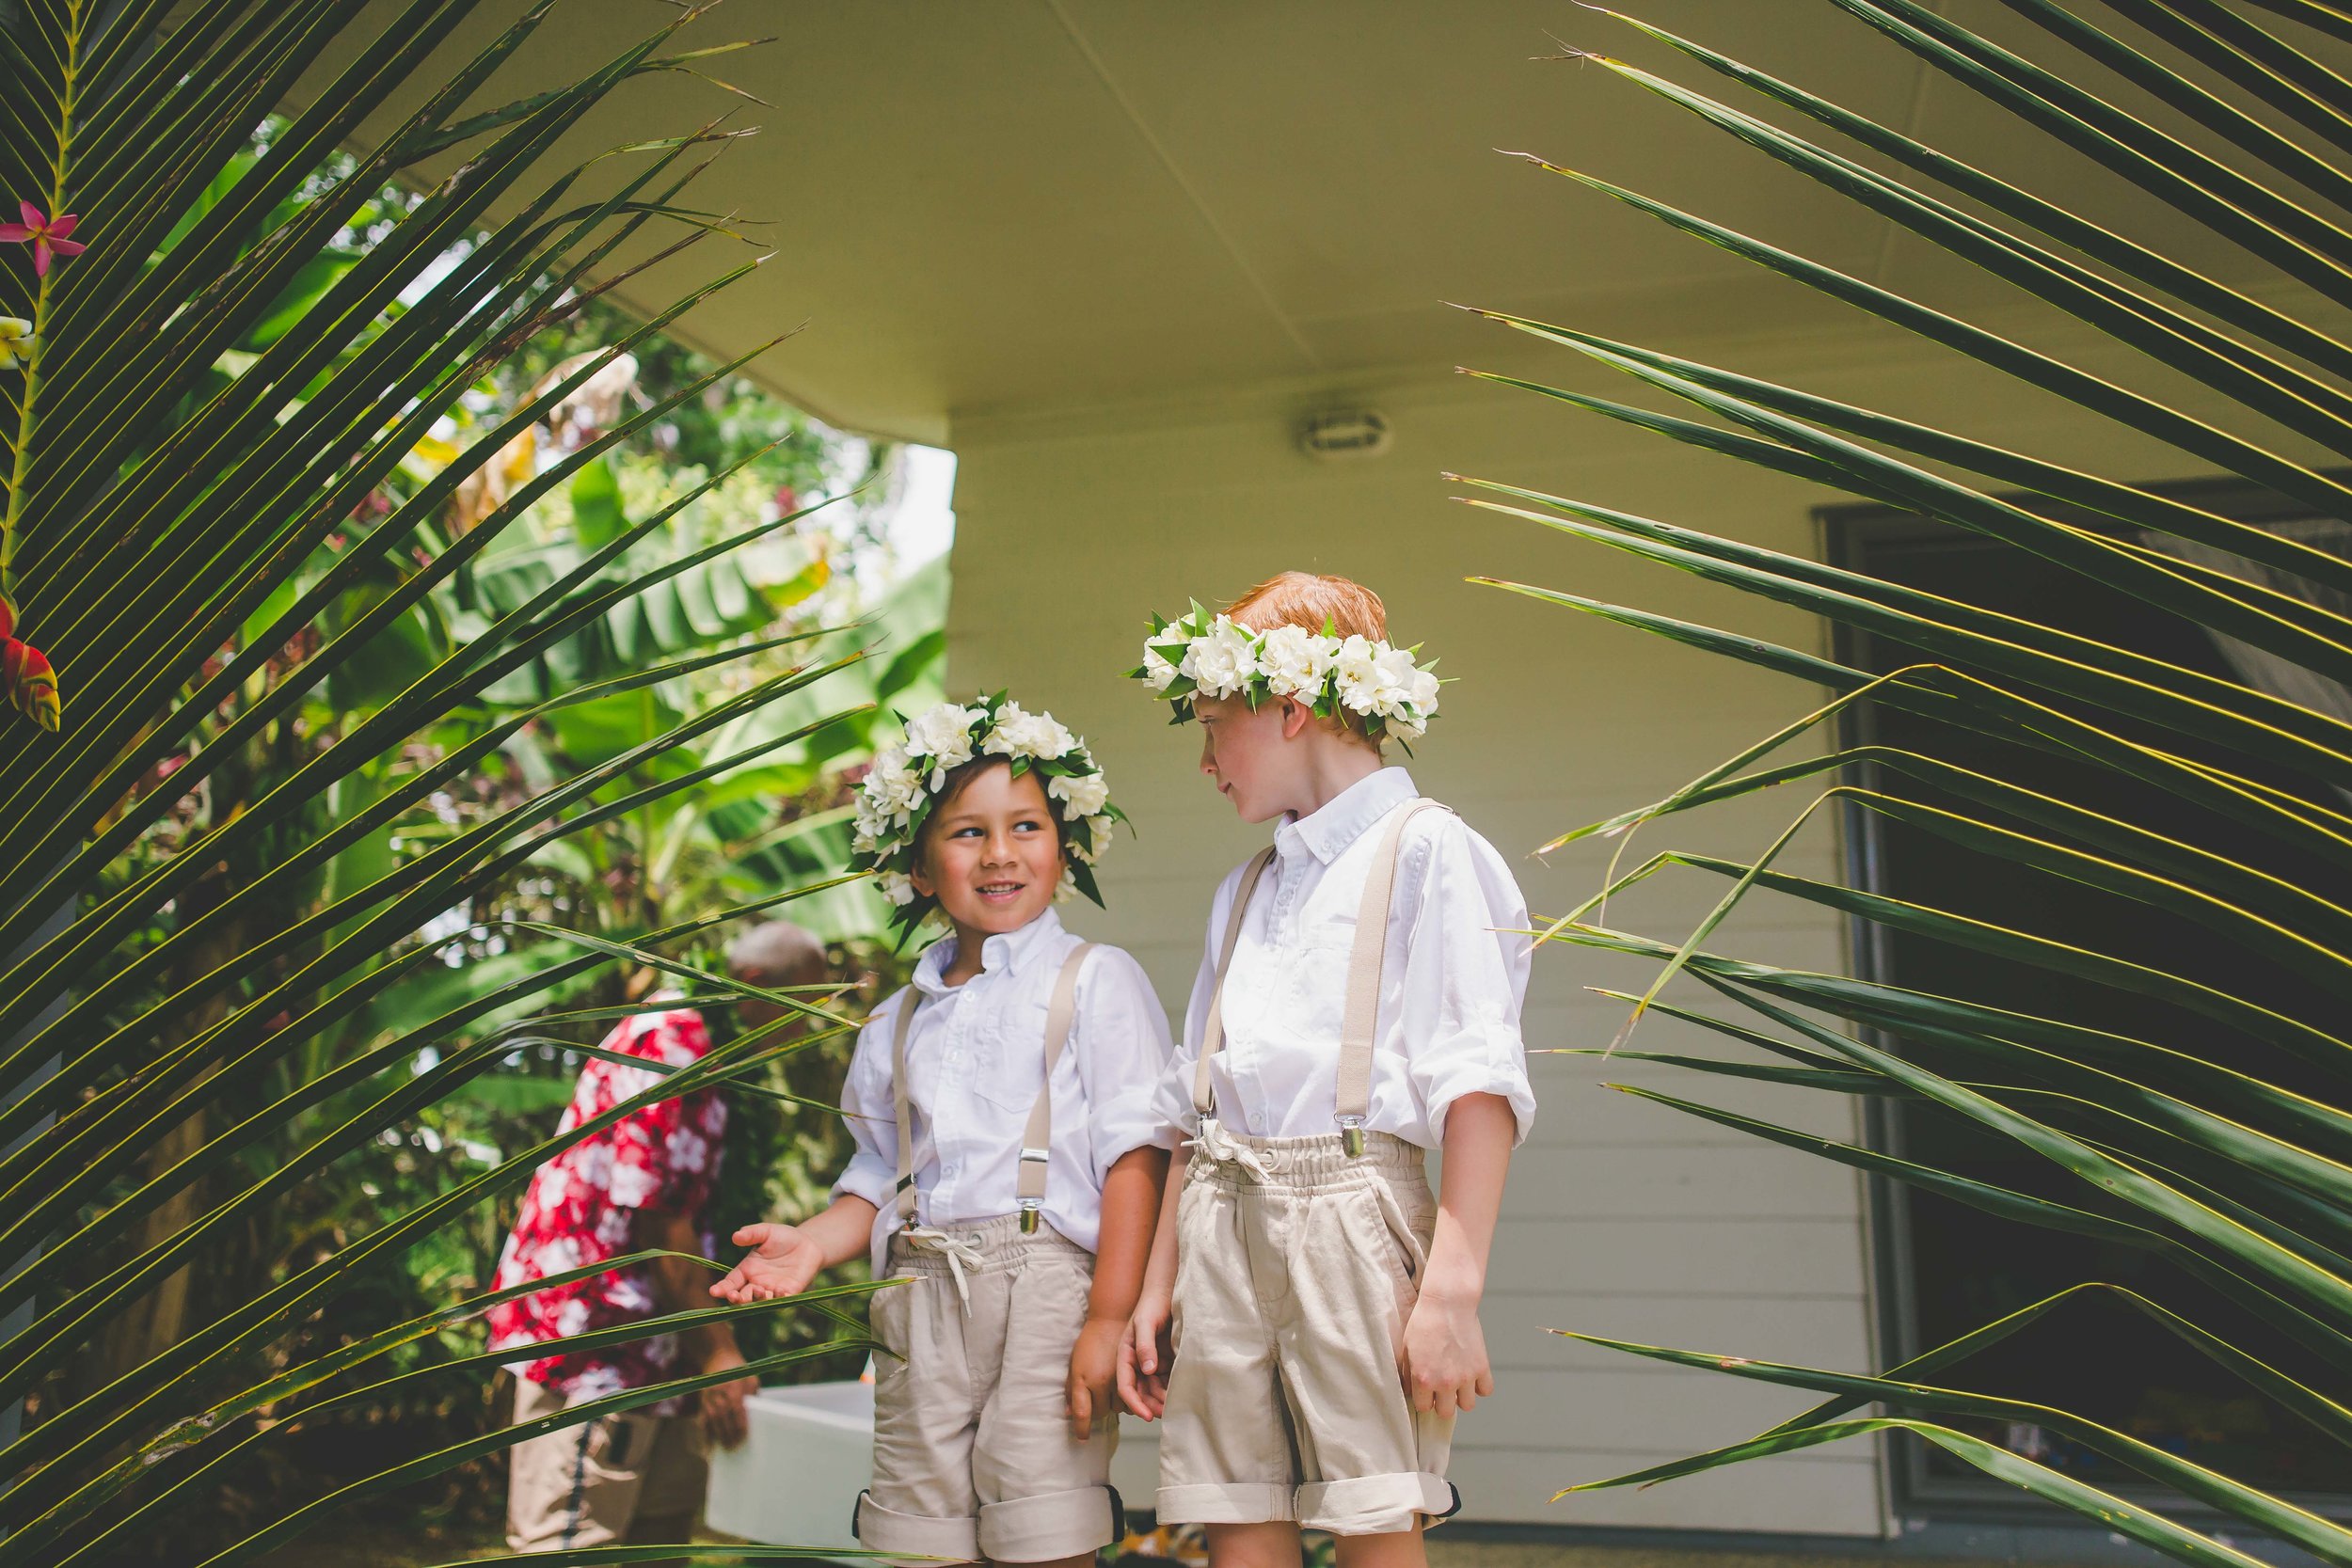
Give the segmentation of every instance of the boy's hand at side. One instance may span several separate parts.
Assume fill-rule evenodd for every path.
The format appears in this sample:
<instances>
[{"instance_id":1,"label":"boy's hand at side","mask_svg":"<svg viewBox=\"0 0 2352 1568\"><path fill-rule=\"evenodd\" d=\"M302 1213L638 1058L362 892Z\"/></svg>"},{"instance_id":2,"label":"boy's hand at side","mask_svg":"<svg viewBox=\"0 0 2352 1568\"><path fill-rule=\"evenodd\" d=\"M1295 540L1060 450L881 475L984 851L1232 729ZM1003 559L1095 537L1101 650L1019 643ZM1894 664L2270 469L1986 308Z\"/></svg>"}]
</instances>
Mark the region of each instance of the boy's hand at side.
<instances>
[{"instance_id":1,"label":"boy's hand at side","mask_svg":"<svg viewBox=\"0 0 2352 1568\"><path fill-rule=\"evenodd\" d=\"M1410 1405L1415 1411L1448 1416L1473 1409L1479 1398L1492 1394L1494 1386L1474 1296L1466 1298L1424 1288L1408 1317L1398 1364Z\"/></svg>"},{"instance_id":2,"label":"boy's hand at side","mask_svg":"<svg viewBox=\"0 0 2352 1568\"><path fill-rule=\"evenodd\" d=\"M709 1288L712 1297L738 1304L794 1295L805 1290L826 1262L822 1247L799 1227L766 1223L745 1226L733 1234L734 1244L751 1249L723 1278Z\"/></svg>"},{"instance_id":3,"label":"boy's hand at side","mask_svg":"<svg viewBox=\"0 0 2352 1568\"><path fill-rule=\"evenodd\" d=\"M1419 1296L1407 1321L1397 1365L1413 1410L1448 1416L1473 1408L1477 1399L1492 1394L1494 1385L1478 1310L1516 1128L1515 1112L1500 1094L1473 1093L1458 1097L1446 1111L1442 1187Z\"/></svg>"},{"instance_id":4,"label":"boy's hand at side","mask_svg":"<svg viewBox=\"0 0 2352 1568\"><path fill-rule=\"evenodd\" d=\"M1089 1317L1082 1329L1072 1354L1066 1386L1066 1406L1075 1440L1084 1442L1097 1422L1116 1415L1110 1398L1126 1323L1119 1319Z\"/></svg>"},{"instance_id":5,"label":"boy's hand at side","mask_svg":"<svg viewBox=\"0 0 2352 1568\"><path fill-rule=\"evenodd\" d=\"M1171 1307L1167 1292L1147 1286L1126 1325L1120 1341L1118 1367L1118 1391L1124 1407L1147 1421L1158 1419L1165 1412L1168 1373L1173 1360L1170 1331Z\"/></svg>"}]
</instances>

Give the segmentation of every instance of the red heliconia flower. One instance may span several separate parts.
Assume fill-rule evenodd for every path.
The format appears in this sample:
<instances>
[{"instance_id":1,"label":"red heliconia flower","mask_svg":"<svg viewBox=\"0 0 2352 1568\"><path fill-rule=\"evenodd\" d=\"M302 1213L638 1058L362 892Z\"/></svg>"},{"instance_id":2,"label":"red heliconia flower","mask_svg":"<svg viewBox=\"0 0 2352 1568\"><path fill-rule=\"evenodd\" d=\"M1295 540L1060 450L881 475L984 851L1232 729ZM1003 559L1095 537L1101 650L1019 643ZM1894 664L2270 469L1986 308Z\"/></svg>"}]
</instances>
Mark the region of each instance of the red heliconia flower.
<instances>
[{"instance_id":1,"label":"red heliconia flower","mask_svg":"<svg viewBox=\"0 0 2352 1568\"><path fill-rule=\"evenodd\" d=\"M0 242L33 244L34 249L34 268L37 276L46 277L54 257L71 257L80 254L87 246L70 238L78 221L77 215L69 214L51 218L31 201L20 201L21 223L0 223Z\"/></svg>"},{"instance_id":2,"label":"red heliconia flower","mask_svg":"<svg viewBox=\"0 0 2352 1568\"><path fill-rule=\"evenodd\" d=\"M0 594L0 641L13 637L15 612L13 605L5 594Z\"/></svg>"},{"instance_id":3,"label":"red heliconia flower","mask_svg":"<svg viewBox=\"0 0 2352 1568\"><path fill-rule=\"evenodd\" d=\"M0 641L0 685L11 705L44 730L55 732L59 730L61 712L56 673L48 657L32 645L11 636Z\"/></svg>"}]
</instances>

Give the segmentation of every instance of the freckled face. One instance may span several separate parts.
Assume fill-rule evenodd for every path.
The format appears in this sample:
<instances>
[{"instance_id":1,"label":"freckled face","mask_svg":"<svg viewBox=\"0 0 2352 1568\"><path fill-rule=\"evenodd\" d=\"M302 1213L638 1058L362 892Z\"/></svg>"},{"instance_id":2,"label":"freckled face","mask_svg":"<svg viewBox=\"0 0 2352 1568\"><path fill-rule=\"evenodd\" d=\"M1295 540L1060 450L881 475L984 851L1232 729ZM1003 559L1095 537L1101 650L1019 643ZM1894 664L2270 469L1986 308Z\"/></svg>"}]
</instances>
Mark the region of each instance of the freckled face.
<instances>
[{"instance_id":1,"label":"freckled face","mask_svg":"<svg viewBox=\"0 0 2352 1568\"><path fill-rule=\"evenodd\" d=\"M918 893L938 898L943 911L960 929L987 935L1009 933L1030 923L1051 904L1063 866L1057 819L1034 769L1013 778L1009 765L1000 762L979 770L946 807L937 812L924 824L924 850L912 879Z\"/></svg>"},{"instance_id":2,"label":"freckled face","mask_svg":"<svg viewBox=\"0 0 2352 1568\"><path fill-rule=\"evenodd\" d=\"M1285 794L1290 784L1291 761L1285 746L1286 716L1296 705L1286 699L1270 701L1254 710L1241 698L1197 698L1193 708L1203 736L1200 768L1233 805L1244 821L1263 822L1286 810Z\"/></svg>"}]
</instances>

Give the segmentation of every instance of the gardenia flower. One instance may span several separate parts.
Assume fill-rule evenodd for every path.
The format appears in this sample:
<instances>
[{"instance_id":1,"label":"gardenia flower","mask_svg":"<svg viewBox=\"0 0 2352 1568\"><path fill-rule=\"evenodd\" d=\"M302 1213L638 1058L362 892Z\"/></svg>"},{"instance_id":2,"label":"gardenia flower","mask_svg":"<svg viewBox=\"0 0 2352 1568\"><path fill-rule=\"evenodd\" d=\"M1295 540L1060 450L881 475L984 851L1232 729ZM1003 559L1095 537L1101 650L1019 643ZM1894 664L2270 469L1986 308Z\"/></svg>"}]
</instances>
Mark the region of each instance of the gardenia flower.
<instances>
[{"instance_id":1,"label":"gardenia flower","mask_svg":"<svg viewBox=\"0 0 2352 1568\"><path fill-rule=\"evenodd\" d=\"M1296 626L1285 624L1267 630L1261 639L1257 657L1270 692L1276 696L1293 696L1311 703L1319 697L1332 664L1336 641Z\"/></svg>"},{"instance_id":2,"label":"gardenia flower","mask_svg":"<svg viewBox=\"0 0 2352 1568\"><path fill-rule=\"evenodd\" d=\"M1107 799L1107 784L1104 776L1099 773L1056 776L1046 784L1049 796L1065 803L1071 809L1064 815L1073 817L1093 817L1101 812Z\"/></svg>"},{"instance_id":3,"label":"gardenia flower","mask_svg":"<svg viewBox=\"0 0 2352 1568\"><path fill-rule=\"evenodd\" d=\"M1351 635L1343 641L1334 655L1333 665L1340 701L1351 711L1367 715L1375 710L1379 679L1378 656L1383 645L1375 644L1358 635Z\"/></svg>"},{"instance_id":4,"label":"gardenia flower","mask_svg":"<svg viewBox=\"0 0 2352 1568\"><path fill-rule=\"evenodd\" d=\"M984 718L984 710L942 702L908 722L905 749L910 755L926 758L930 763L931 787L935 790L943 784L945 772L970 761L974 755L970 732L976 722Z\"/></svg>"},{"instance_id":5,"label":"gardenia flower","mask_svg":"<svg viewBox=\"0 0 2352 1568\"><path fill-rule=\"evenodd\" d=\"M1153 689L1164 692L1173 682L1180 672L1147 641L1144 650L1142 664L1144 677ZM5 328L6 319L0 317L0 328Z\"/></svg>"},{"instance_id":6,"label":"gardenia flower","mask_svg":"<svg viewBox=\"0 0 2352 1568\"><path fill-rule=\"evenodd\" d=\"M884 870L878 876L878 885L884 897L895 906L902 908L912 903L916 895L910 877L896 871Z\"/></svg>"},{"instance_id":7,"label":"gardenia flower","mask_svg":"<svg viewBox=\"0 0 2352 1568\"><path fill-rule=\"evenodd\" d=\"M1245 691L1260 669L1249 632L1220 613L1206 633L1190 642L1180 669L1182 673L1193 679L1202 695L1220 699Z\"/></svg>"},{"instance_id":8,"label":"gardenia flower","mask_svg":"<svg viewBox=\"0 0 2352 1568\"><path fill-rule=\"evenodd\" d=\"M906 748L893 744L876 754L865 784L862 806L869 805L876 818L904 824L924 792L922 774L913 767Z\"/></svg>"},{"instance_id":9,"label":"gardenia flower","mask_svg":"<svg viewBox=\"0 0 2352 1568\"><path fill-rule=\"evenodd\" d=\"M1371 710L1392 718L1408 700L1412 678L1416 672L1412 656L1406 650L1393 648L1384 642L1375 644Z\"/></svg>"},{"instance_id":10,"label":"gardenia flower","mask_svg":"<svg viewBox=\"0 0 2352 1568\"><path fill-rule=\"evenodd\" d=\"M1048 760L1059 758L1077 748L1076 736L1048 714L1028 714L1016 704L1008 701L999 711L996 723L982 741L982 749L989 753Z\"/></svg>"}]
</instances>

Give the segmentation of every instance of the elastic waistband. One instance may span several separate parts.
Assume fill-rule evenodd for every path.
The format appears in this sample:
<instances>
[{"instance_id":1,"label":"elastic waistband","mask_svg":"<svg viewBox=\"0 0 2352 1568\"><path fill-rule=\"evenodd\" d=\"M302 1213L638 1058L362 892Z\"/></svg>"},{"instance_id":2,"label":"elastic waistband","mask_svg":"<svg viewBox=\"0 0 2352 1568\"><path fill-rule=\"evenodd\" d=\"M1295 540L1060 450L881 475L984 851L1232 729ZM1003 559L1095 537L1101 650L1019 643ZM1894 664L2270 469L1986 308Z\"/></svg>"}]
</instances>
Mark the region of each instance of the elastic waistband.
<instances>
[{"instance_id":1,"label":"elastic waistband","mask_svg":"<svg viewBox=\"0 0 2352 1568\"><path fill-rule=\"evenodd\" d=\"M1200 1141L1193 1144L1186 1179L1216 1182L1235 1188L1270 1187L1300 1191L1344 1185L1371 1172L1386 1177L1425 1179L1427 1150L1405 1139L1383 1132L1367 1132L1361 1154L1347 1154L1341 1133L1263 1139L1220 1127L1222 1142L1254 1153L1255 1161L1216 1158ZM1264 1175L1250 1166L1263 1164Z\"/></svg>"},{"instance_id":2,"label":"elastic waistband","mask_svg":"<svg viewBox=\"0 0 2352 1568\"><path fill-rule=\"evenodd\" d=\"M977 1222L935 1227L961 1245L962 1256L957 1260L965 1274L1003 1271L1043 1256L1073 1256L1091 1263L1094 1254L1066 1238L1041 1218L1034 1233L1022 1234L1017 1212ZM939 1245L913 1241L904 1229L891 1235L887 1259L891 1270L917 1274L950 1274L949 1254Z\"/></svg>"}]
</instances>

